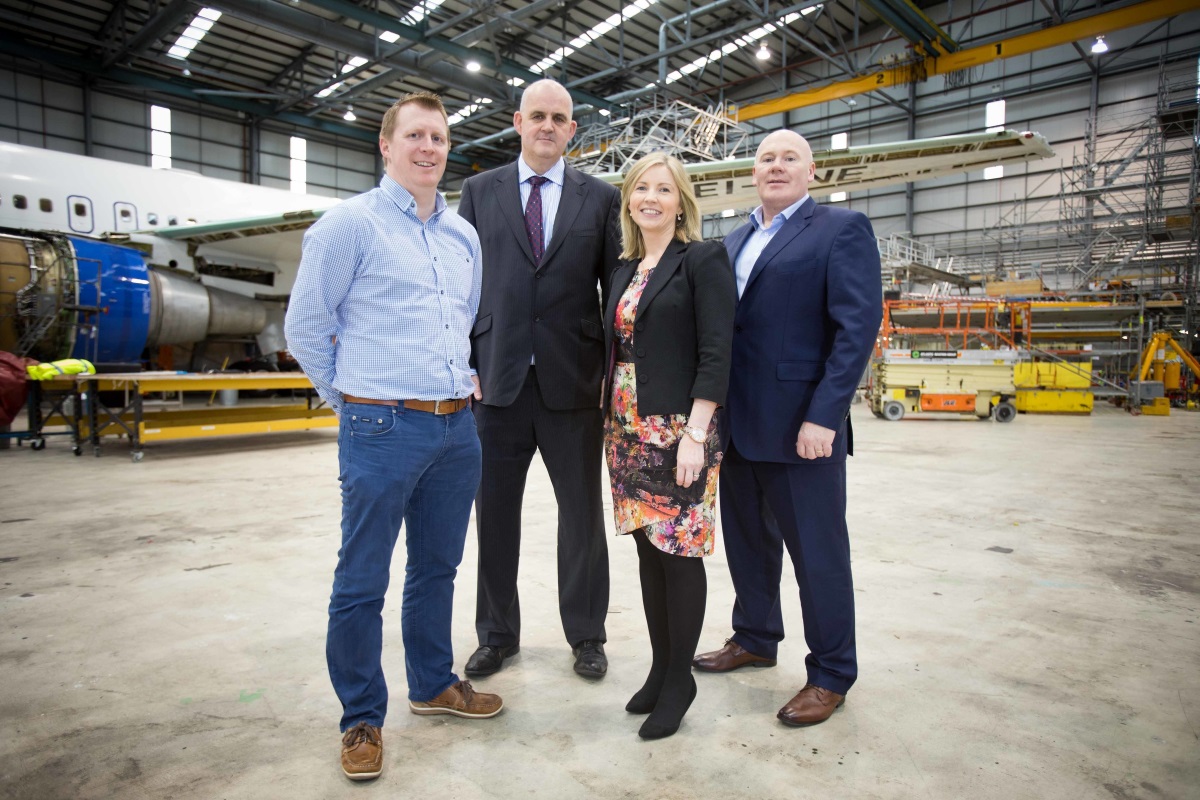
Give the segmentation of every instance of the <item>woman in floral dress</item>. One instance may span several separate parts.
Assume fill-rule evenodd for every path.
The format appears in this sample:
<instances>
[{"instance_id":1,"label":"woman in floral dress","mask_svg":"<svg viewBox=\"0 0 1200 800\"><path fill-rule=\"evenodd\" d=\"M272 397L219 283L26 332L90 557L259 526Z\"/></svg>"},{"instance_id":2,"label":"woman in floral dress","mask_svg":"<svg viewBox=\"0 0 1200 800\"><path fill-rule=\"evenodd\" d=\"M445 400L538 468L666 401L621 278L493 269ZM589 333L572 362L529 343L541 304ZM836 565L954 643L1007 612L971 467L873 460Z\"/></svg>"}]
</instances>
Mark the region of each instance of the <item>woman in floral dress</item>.
<instances>
[{"instance_id":1,"label":"woman in floral dress","mask_svg":"<svg viewBox=\"0 0 1200 800\"><path fill-rule=\"evenodd\" d=\"M606 392L606 450L618 533L632 533L637 546L642 593L653 656L647 681L625 707L632 714L650 714L638 733L646 739L673 735L697 692L690 668L702 626L707 588L702 556L712 554L715 535L715 500L721 455L715 415L727 389L736 295L734 277L726 251L719 242L702 242L700 212L682 164L670 155L652 154L635 163L622 188L623 262L614 273L604 320L611 356Z\"/></svg>"}]
</instances>

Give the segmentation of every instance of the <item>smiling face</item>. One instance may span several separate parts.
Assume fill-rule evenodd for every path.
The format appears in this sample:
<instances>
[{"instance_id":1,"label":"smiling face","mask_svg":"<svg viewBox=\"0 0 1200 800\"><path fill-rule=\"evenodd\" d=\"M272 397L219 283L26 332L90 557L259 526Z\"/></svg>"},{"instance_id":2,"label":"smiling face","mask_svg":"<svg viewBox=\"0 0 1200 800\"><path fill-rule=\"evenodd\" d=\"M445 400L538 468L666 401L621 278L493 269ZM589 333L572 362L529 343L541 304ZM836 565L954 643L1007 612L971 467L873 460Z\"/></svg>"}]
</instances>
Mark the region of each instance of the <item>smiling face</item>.
<instances>
[{"instance_id":1,"label":"smiling face","mask_svg":"<svg viewBox=\"0 0 1200 800\"><path fill-rule=\"evenodd\" d=\"M522 143L521 153L526 163L539 174L543 174L553 166L563 154L578 125L573 119L573 106L571 98L566 89L554 81L544 80L531 84L522 95L520 110L514 114L514 127L520 136Z\"/></svg>"},{"instance_id":2,"label":"smiling face","mask_svg":"<svg viewBox=\"0 0 1200 800\"><path fill-rule=\"evenodd\" d=\"M627 211L645 239L653 240L663 236L673 236L677 225L677 218L680 213L681 205L679 190L671 173L665 165L659 164L646 170L636 179L629 194Z\"/></svg>"},{"instance_id":3,"label":"smiling face","mask_svg":"<svg viewBox=\"0 0 1200 800\"><path fill-rule=\"evenodd\" d=\"M395 126L389 138L380 137L380 149L386 164L386 174L416 197L434 192L445 171L449 147L449 132L444 115L436 110L408 102L397 110Z\"/></svg>"},{"instance_id":4,"label":"smiling face","mask_svg":"<svg viewBox=\"0 0 1200 800\"><path fill-rule=\"evenodd\" d=\"M763 207L764 221L768 221L807 194L809 183L815 178L815 167L810 146L804 138L794 132L784 130L774 132L765 138L758 148L753 169L753 181Z\"/></svg>"}]
</instances>

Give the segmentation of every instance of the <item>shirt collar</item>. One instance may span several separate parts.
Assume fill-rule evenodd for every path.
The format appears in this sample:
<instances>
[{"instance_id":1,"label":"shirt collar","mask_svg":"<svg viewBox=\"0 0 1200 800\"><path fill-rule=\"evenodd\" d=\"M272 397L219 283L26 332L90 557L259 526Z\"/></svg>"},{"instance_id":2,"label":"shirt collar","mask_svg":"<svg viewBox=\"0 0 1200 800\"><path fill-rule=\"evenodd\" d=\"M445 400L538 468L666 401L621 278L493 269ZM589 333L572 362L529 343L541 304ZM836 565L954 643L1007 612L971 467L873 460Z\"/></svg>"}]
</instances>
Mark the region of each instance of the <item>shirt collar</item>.
<instances>
[{"instance_id":1,"label":"shirt collar","mask_svg":"<svg viewBox=\"0 0 1200 800\"><path fill-rule=\"evenodd\" d=\"M547 171L541 176L561 187L563 183L565 172L565 161L561 156L558 161ZM518 159L518 169L519 181L523 183L533 176L538 174L527 164L522 155Z\"/></svg>"},{"instance_id":2,"label":"shirt collar","mask_svg":"<svg viewBox=\"0 0 1200 800\"><path fill-rule=\"evenodd\" d=\"M807 193L794 203L782 211L773 218L772 223L764 228L763 220L762 205L758 206L751 214L751 220L756 230L775 230L783 224L810 198Z\"/></svg>"},{"instance_id":3,"label":"shirt collar","mask_svg":"<svg viewBox=\"0 0 1200 800\"><path fill-rule=\"evenodd\" d=\"M380 182L380 189L403 211L415 213L416 201L411 193L388 175L384 174ZM447 204L441 192L436 193L434 212L431 217L439 215L447 208Z\"/></svg>"}]
</instances>

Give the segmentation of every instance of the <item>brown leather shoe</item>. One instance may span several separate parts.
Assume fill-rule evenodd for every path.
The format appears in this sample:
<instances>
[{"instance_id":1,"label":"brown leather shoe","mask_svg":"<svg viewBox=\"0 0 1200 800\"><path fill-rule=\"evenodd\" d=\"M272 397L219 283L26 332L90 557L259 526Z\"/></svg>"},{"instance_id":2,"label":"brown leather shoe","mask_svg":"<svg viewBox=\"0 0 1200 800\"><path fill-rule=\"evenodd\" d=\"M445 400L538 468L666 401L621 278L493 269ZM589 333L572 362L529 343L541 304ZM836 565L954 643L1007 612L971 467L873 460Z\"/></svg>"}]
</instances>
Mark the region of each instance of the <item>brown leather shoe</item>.
<instances>
[{"instance_id":1,"label":"brown leather shoe","mask_svg":"<svg viewBox=\"0 0 1200 800\"><path fill-rule=\"evenodd\" d=\"M806 684L804 688L796 695L778 712L777 716L784 724L795 727L801 727L820 723L828 719L836 709L844 704L845 696L812 684Z\"/></svg>"},{"instance_id":2,"label":"brown leather shoe","mask_svg":"<svg viewBox=\"0 0 1200 800\"><path fill-rule=\"evenodd\" d=\"M745 650L731 639L727 639L724 646L718 650L697 655L692 662L693 667L702 671L723 673L735 670L748 665L757 668L775 667L777 663L776 659L770 659L756 655Z\"/></svg>"},{"instance_id":3,"label":"brown leather shoe","mask_svg":"<svg viewBox=\"0 0 1200 800\"><path fill-rule=\"evenodd\" d=\"M341 765L345 776L352 780L370 780L378 777L382 772L383 749L381 728L361 722L344 732L342 740Z\"/></svg>"},{"instance_id":4,"label":"brown leather shoe","mask_svg":"<svg viewBox=\"0 0 1200 800\"><path fill-rule=\"evenodd\" d=\"M410 710L413 714L422 715L449 714L466 718L480 719L495 717L503 708L503 702L499 695L477 692L473 689L469 681L464 680L447 688L438 697L426 702L409 701Z\"/></svg>"}]
</instances>

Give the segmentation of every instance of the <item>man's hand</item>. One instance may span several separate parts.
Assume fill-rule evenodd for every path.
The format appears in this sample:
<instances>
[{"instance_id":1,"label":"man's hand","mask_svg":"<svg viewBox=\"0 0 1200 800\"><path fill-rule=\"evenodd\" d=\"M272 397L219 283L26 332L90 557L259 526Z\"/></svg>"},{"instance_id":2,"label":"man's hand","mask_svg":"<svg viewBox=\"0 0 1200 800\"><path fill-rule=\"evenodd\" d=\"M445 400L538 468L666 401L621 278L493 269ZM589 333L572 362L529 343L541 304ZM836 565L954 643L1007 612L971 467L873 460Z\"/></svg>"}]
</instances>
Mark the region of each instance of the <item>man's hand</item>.
<instances>
[{"instance_id":1,"label":"man's hand","mask_svg":"<svg viewBox=\"0 0 1200 800\"><path fill-rule=\"evenodd\" d=\"M835 430L823 427L811 422L805 421L800 428L796 443L797 454L804 459L814 459L831 456L833 451L833 444L836 434Z\"/></svg>"},{"instance_id":2,"label":"man's hand","mask_svg":"<svg viewBox=\"0 0 1200 800\"><path fill-rule=\"evenodd\" d=\"M479 379L477 375L472 375L471 378L474 387L472 394L475 401L482 401L482 393Z\"/></svg>"}]
</instances>

